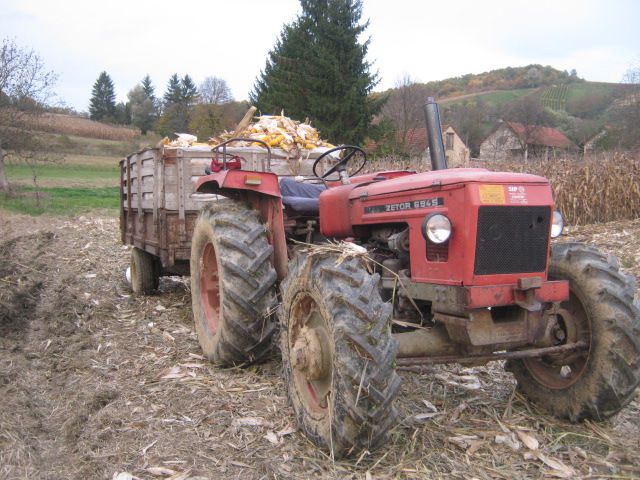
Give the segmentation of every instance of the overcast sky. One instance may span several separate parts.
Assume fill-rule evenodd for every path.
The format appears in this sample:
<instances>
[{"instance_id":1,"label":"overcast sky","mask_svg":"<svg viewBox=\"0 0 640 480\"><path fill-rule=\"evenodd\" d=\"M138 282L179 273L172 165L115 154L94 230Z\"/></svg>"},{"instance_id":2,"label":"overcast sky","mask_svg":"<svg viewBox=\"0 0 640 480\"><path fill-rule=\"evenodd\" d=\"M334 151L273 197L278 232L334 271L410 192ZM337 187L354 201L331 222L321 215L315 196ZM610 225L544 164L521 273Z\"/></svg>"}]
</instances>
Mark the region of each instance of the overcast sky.
<instances>
[{"instance_id":1,"label":"overcast sky","mask_svg":"<svg viewBox=\"0 0 640 480\"><path fill-rule=\"evenodd\" d=\"M60 74L56 92L66 104L80 110L87 110L92 86L101 71L106 70L114 81L118 100L126 100L126 93L148 73L151 77L158 95L162 95L171 73L190 74L198 84L207 76L218 76L227 80L237 100L246 98L284 24L294 19L300 10L298 0L167 1L161 0L111 0L107 3L88 0L0 0L0 37L13 37L19 45L32 48L40 54L48 68ZM364 18L371 22L366 34L371 40L368 58L381 78L377 91L392 87L404 73L423 82L506 67L537 63L565 70L576 69L579 76L594 81L618 82L631 65L640 63L640 0L570 0L448 1L364 0Z\"/></svg>"}]
</instances>

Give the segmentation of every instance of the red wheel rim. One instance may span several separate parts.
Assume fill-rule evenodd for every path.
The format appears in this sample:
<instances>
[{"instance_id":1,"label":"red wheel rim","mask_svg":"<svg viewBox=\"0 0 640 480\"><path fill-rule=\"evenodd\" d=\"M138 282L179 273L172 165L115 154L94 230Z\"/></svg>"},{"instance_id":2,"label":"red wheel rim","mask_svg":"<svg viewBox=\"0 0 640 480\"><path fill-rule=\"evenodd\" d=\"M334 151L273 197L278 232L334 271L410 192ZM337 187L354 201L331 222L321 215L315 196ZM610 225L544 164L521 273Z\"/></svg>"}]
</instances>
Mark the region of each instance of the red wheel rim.
<instances>
[{"instance_id":1,"label":"red wheel rim","mask_svg":"<svg viewBox=\"0 0 640 480\"><path fill-rule=\"evenodd\" d=\"M326 417L331 399L333 384L333 354L330 341L331 337L319 308L314 299L308 295L302 294L294 303L291 310L291 325L289 333L289 345L291 356L292 375L298 395L308 413L318 419Z\"/></svg>"},{"instance_id":2,"label":"red wheel rim","mask_svg":"<svg viewBox=\"0 0 640 480\"><path fill-rule=\"evenodd\" d=\"M207 243L204 248L201 260L200 289L201 302L206 320L206 325L208 330L211 335L215 335L218 326L220 306L220 292L217 262L215 251L212 243Z\"/></svg>"}]
</instances>

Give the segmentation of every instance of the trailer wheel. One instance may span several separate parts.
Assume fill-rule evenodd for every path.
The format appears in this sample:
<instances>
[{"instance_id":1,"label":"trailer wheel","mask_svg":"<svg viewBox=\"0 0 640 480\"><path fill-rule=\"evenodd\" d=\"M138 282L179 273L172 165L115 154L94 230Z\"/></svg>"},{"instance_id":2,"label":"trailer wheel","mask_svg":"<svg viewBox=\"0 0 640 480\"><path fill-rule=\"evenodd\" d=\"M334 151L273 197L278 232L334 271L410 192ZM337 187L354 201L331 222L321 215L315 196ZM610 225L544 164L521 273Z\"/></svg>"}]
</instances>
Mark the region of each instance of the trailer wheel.
<instances>
[{"instance_id":1,"label":"trailer wheel","mask_svg":"<svg viewBox=\"0 0 640 480\"><path fill-rule=\"evenodd\" d=\"M369 275L358 258L347 259L340 263L337 256L315 256L303 258L299 256L293 261L283 288L283 299L280 311L281 331L281 346L284 370L290 398L300 427L315 444L330 451L337 456L355 454L362 450L375 448L385 441L388 431L395 423L397 412L392 404L402 381L394 370L398 344L391 334L390 323L391 306L381 300L378 290L379 275Z\"/></svg>"},{"instance_id":2,"label":"trailer wheel","mask_svg":"<svg viewBox=\"0 0 640 480\"><path fill-rule=\"evenodd\" d=\"M159 270L155 257L149 253L134 246L131 252L130 275L131 273L131 286L134 293L146 295L153 293L158 288L159 282Z\"/></svg>"},{"instance_id":3,"label":"trailer wheel","mask_svg":"<svg viewBox=\"0 0 640 480\"><path fill-rule=\"evenodd\" d=\"M243 365L262 360L269 354L276 325L270 310L276 303L275 288L276 274L271 262L273 249L267 241L266 231L256 212L243 204L230 200L220 200L204 208L199 215L193 233L190 263L192 304L196 330L200 344L206 356L212 361L225 366Z\"/></svg>"},{"instance_id":4,"label":"trailer wheel","mask_svg":"<svg viewBox=\"0 0 640 480\"><path fill-rule=\"evenodd\" d=\"M520 389L531 399L555 415L575 421L586 419L602 420L615 414L631 401L640 382L640 312L634 303L635 281L619 272L617 260L613 257L605 255L594 248L575 243L553 245L549 268L549 278L569 280L570 298L561 305L556 336L559 344L583 340L587 345L587 349L558 357L551 356L542 358L511 361L507 366L515 375Z\"/></svg>"}]
</instances>

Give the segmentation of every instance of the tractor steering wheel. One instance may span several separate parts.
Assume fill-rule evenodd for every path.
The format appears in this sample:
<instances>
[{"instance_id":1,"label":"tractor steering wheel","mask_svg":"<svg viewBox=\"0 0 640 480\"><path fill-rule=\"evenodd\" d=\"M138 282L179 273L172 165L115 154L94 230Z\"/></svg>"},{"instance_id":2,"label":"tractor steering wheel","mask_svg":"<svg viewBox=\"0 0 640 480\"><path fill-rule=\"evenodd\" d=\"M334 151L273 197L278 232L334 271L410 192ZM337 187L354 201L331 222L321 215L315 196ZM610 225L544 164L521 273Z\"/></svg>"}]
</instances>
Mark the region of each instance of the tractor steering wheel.
<instances>
[{"instance_id":1,"label":"tractor steering wheel","mask_svg":"<svg viewBox=\"0 0 640 480\"><path fill-rule=\"evenodd\" d=\"M346 170L346 166L350 159L357 153L361 153L363 158L363 162L356 171L352 172L351 175L354 175L361 171L364 166L367 162L366 153L362 148L350 145L342 145L333 148L325 152L315 160L312 168L314 176L324 179L336 171L339 173ZM326 157L334 152L341 151L344 150L348 153L335 165L321 175L318 174L316 170L321 161Z\"/></svg>"}]
</instances>

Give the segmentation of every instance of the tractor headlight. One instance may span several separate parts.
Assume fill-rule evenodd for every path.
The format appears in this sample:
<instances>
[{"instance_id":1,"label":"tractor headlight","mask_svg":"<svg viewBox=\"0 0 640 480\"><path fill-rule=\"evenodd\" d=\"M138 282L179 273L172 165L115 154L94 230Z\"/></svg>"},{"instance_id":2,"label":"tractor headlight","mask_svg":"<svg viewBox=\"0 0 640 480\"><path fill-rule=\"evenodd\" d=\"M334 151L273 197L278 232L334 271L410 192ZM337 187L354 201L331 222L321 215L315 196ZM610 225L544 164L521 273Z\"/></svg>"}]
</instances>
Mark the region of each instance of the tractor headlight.
<instances>
[{"instance_id":1,"label":"tractor headlight","mask_svg":"<svg viewBox=\"0 0 640 480\"><path fill-rule=\"evenodd\" d=\"M551 232L551 238L555 238L561 235L563 231L564 225L564 221L562 216L559 211L555 210L553 213Z\"/></svg>"},{"instance_id":2,"label":"tractor headlight","mask_svg":"<svg viewBox=\"0 0 640 480\"><path fill-rule=\"evenodd\" d=\"M446 242L450 238L452 231L452 226L450 220L445 215L439 214L432 214L425 218L422 225L422 232L424 237L434 243L439 244Z\"/></svg>"}]
</instances>

